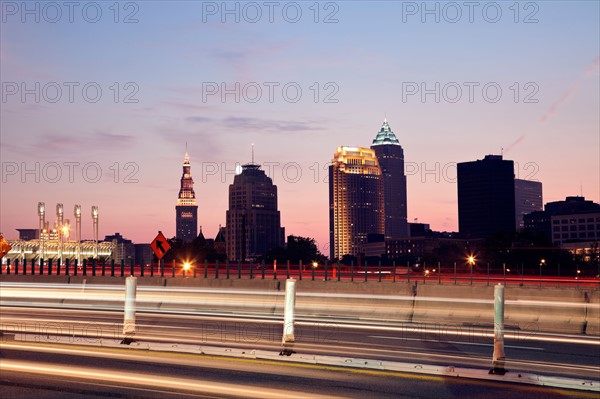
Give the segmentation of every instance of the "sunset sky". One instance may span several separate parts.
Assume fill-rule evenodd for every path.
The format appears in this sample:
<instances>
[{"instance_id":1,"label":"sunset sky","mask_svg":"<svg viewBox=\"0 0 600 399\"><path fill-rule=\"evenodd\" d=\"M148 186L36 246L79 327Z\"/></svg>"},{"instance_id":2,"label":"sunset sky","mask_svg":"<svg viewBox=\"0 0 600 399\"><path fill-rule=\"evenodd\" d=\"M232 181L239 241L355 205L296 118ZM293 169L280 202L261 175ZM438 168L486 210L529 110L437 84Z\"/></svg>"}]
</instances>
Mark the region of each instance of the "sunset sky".
<instances>
[{"instance_id":1,"label":"sunset sky","mask_svg":"<svg viewBox=\"0 0 600 399\"><path fill-rule=\"evenodd\" d=\"M514 160L516 177L541 180L545 203L579 195L600 202L599 2L595 1L569 2L498 2L500 10L483 1L474 10L446 7L446 2L427 4L440 15L422 14L421 2L359 1L278 3L269 22L269 9L258 2L261 17L244 3L226 3L240 14L222 14L222 2L142 1L122 4L119 10L109 8L114 2L101 2L100 17L82 1L70 17L68 8L57 11L39 4L39 19L3 4L0 43L2 94L0 119L2 178L0 194L0 230L9 240L19 237L16 228L37 228L36 203L45 201L52 224L56 202L62 203L71 222L74 203L83 205L83 238L91 238L91 205L100 207L100 237L118 232L135 242L150 242L160 229L168 237L175 236L175 208L187 141L198 204L199 223L207 237L215 237L219 224L225 224L228 193L236 163L248 163L254 142L256 163L265 165L278 188L282 223L288 234L315 237L322 252L328 253L328 200L327 167L338 145L369 147L386 116L404 149L408 184L408 217L443 231L457 231L458 220L455 164L504 151L504 158ZM234 95L236 81L240 87L238 103ZM230 91L221 93L222 82Z\"/></svg>"}]
</instances>

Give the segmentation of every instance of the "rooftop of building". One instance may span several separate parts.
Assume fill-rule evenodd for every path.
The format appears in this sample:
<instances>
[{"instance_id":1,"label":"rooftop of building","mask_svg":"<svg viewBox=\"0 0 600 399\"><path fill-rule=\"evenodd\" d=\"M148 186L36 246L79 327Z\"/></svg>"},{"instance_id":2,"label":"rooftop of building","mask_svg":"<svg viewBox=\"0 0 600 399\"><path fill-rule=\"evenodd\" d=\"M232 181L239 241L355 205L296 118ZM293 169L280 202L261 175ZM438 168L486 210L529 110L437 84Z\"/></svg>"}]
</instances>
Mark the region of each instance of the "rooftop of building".
<instances>
[{"instance_id":1,"label":"rooftop of building","mask_svg":"<svg viewBox=\"0 0 600 399\"><path fill-rule=\"evenodd\" d=\"M394 133L391 129L386 119L385 118L383 124L372 143L373 146L380 145L396 145L401 146L397 138Z\"/></svg>"}]
</instances>

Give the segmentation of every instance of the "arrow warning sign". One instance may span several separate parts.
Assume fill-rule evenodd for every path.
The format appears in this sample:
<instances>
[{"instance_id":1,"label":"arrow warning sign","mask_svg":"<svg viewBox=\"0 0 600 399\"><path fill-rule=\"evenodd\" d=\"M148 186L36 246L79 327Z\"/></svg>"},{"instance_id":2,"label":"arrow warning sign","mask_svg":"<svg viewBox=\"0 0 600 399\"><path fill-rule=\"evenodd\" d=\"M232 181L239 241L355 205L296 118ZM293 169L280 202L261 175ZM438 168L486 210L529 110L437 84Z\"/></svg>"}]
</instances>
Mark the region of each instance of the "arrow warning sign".
<instances>
[{"instance_id":1,"label":"arrow warning sign","mask_svg":"<svg viewBox=\"0 0 600 399\"><path fill-rule=\"evenodd\" d=\"M6 255L11 249L12 248L2 235L0 235L0 259Z\"/></svg>"},{"instance_id":2,"label":"arrow warning sign","mask_svg":"<svg viewBox=\"0 0 600 399\"><path fill-rule=\"evenodd\" d=\"M155 239L151 242L151 247L153 251L159 260L162 259L171 247L167 240L161 231L159 231Z\"/></svg>"}]
</instances>

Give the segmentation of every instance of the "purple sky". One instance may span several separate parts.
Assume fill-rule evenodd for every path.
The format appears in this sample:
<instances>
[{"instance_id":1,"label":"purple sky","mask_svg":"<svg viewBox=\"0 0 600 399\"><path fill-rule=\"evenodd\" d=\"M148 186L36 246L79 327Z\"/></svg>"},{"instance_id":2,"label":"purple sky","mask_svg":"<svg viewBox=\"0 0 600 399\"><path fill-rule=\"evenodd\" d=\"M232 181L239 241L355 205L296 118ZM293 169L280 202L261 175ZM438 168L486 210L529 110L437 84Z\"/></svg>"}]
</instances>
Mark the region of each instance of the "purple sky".
<instances>
[{"instance_id":1,"label":"purple sky","mask_svg":"<svg viewBox=\"0 0 600 399\"><path fill-rule=\"evenodd\" d=\"M263 8L258 23L256 10L240 7L238 18L207 6L220 3L152 1L120 9L118 15L103 2L99 21L85 3L73 11L73 23L66 8L56 22L56 10L40 8L39 22L21 10L3 9L0 40L2 93L0 131L2 178L0 194L0 233L16 239L16 228L37 228L36 205L45 201L52 222L55 203L62 202L71 220L73 204L81 204L84 210L83 237L91 237L90 206L99 205L101 237L118 231L136 242L150 242L159 229L169 237L174 235L176 202L186 141L188 145L199 208L199 221L207 238L216 235L219 223L224 225L228 191L236 164L249 161L251 143L255 143L256 161L266 166L279 189L279 206L287 233L315 237L322 251L328 253L328 193L325 170L338 145L369 146L385 115L404 148L408 175L408 215L439 230L457 230L456 163L504 151L505 158L515 160L517 177L543 181L544 203L583 193L588 198L600 202L599 39L598 2L544 2L500 3L500 18L487 1L474 11L470 22L468 9L453 10L440 3L428 3L440 15L423 14L419 2L320 2L317 16L311 2L302 3L298 22L291 3L280 3L269 23L269 10Z\"/></svg>"}]
</instances>

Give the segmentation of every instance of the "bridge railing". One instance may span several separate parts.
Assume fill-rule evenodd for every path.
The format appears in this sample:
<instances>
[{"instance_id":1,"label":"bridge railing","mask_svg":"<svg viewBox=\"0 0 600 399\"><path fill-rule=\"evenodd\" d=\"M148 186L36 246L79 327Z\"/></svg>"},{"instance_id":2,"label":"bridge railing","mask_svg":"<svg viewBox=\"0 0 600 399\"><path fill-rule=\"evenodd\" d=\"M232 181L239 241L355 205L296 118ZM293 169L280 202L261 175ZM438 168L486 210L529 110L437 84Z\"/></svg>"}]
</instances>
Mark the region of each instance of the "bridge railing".
<instances>
[{"instance_id":1,"label":"bridge railing","mask_svg":"<svg viewBox=\"0 0 600 399\"><path fill-rule=\"evenodd\" d=\"M222 279L245 279L280 280L288 278L303 280L367 282L394 282L448 285L493 285L499 283L506 285L531 286L532 285L557 286L600 285L600 271L594 277L593 272L584 273L580 270L559 272L555 275L545 274L541 269L539 273L527 273L504 266L502 271L492 270L488 267L475 271L471 268L457 267L456 263L451 265L421 266L376 265L309 264L293 264L289 263L279 264L225 262L185 264L178 262L170 262L166 264L136 265L132 259L127 261L83 260L81 263L67 259L62 263L60 259L56 260L29 259L25 261L6 259L0 268L0 274L12 275L49 276L99 276L121 278L129 276L147 277Z\"/></svg>"}]
</instances>

